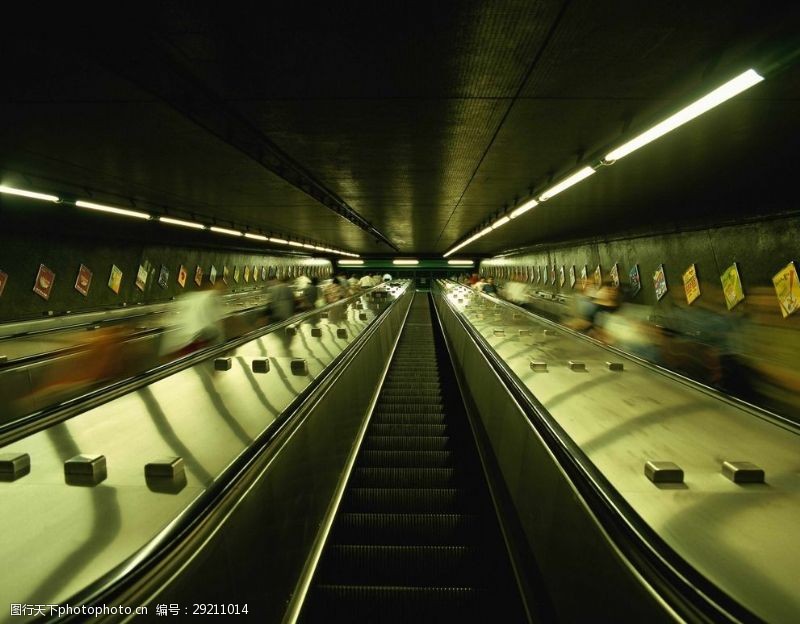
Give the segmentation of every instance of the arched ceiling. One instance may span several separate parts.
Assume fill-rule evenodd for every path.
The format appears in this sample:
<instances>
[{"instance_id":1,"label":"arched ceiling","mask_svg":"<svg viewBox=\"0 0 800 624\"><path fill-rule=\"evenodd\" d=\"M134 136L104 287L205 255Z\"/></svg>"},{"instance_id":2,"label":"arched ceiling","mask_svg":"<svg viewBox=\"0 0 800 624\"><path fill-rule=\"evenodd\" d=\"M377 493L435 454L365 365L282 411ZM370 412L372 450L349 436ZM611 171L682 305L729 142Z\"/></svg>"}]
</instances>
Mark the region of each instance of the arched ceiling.
<instances>
[{"instance_id":1,"label":"arched ceiling","mask_svg":"<svg viewBox=\"0 0 800 624\"><path fill-rule=\"evenodd\" d=\"M798 146L800 74L793 60L800 33L796 3L743 1L466 0L455 3L359 3L303 4L169 3L34 15L21 16L0 43L5 73L0 134L0 166L6 179L118 204L151 206L176 215L319 242L363 254L407 253L438 256L498 215L647 125L752 65L769 74L764 83L586 181L462 250L467 254L497 253L539 242L699 218L716 220L796 210L790 199L794 157Z\"/></svg>"}]
</instances>

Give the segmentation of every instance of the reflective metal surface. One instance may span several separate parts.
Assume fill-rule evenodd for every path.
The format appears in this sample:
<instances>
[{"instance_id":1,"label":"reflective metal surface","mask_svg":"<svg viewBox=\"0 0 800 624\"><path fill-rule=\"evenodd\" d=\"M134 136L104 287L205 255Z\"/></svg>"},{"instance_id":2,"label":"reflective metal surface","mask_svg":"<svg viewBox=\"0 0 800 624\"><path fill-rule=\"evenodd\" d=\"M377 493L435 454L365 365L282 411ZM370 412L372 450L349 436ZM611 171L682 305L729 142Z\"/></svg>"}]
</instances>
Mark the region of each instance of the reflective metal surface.
<instances>
[{"instance_id":1,"label":"reflective metal surface","mask_svg":"<svg viewBox=\"0 0 800 624\"><path fill-rule=\"evenodd\" d=\"M743 404L578 337L530 315L514 319L519 310L453 284L446 285L449 306L472 325L637 513L685 560L735 600L769 622L793 622L800 618L800 593L796 592L800 571L800 531L796 530L800 511L800 439L797 430ZM678 458L686 479L679 487L657 488L647 481L641 466L649 459ZM734 484L722 474L721 463L728 459L756 464L768 475L765 483ZM531 359L548 364L547 373L532 368ZM569 362L584 362L586 370L576 375ZM485 320L483 312L499 312L500 319ZM611 370L608 364L612 357L624 370ZM494 335L498 325L507 329L505 337ZM519 336L516 329L530 328L531 336Z\"/></svg>"}]
</instances>

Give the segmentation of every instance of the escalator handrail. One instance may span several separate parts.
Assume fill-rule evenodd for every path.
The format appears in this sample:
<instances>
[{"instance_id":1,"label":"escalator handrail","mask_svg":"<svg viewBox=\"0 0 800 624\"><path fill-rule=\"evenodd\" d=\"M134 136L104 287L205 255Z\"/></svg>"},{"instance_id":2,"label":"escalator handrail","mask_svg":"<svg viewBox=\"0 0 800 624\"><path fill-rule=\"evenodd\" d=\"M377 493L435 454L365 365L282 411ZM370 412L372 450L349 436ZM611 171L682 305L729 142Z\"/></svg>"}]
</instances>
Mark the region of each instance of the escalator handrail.
<instances>
[{"instance_id":1,"label":"escalator handrail","mask_svg":"<svg viewBox=\"0 0 800 624\"><path fill-rule=\"evenodd\" d=\"M703 622L736 621L752 621L758 618L711 582L675 552L636 512L556 421L553 417L464 316L445 297L441 297L451 309L459 323L501 380L534 430L545 444L576 492L621 555L656 592L663 600L684 617Z\"/></svg>"},{"instance_id":2,"label":"escalator handrail","mask_svg":"<svg viewBox=\"0 0 800 624\"><path fill-rule=\"evenodd\" d=\"M313 380L255 440L205 490L184 512L131 557L67 600L69 604L90 606L116 603L133 604L137 601L127 596L126 592L151 594L163 587L175 568L180 569L183 564L196 554L195 544L201 545L224 520L228 509L246 495L248 488L241 485L244 480L250 477L279 453L283 442L291 436L335 383L337 379L377 331L392 309L405 297L413 295L413 284L409 283L405 291L381 311L356 339L335 357L323 373ZM81 621L81 615L71 614L52 621L57 622ZM165 562L170 556L179 559Z\"/></svg>"},{"instance_id":3,"label":"escalator handrail","mask_svg":"<svg viewBox=\"0 0 800 624\"><path fill-rule=\"evenodd\" d=\"M383 286L379 285L322 307L303 312L288 319L257 328L221 344L204 348L177 359L95 389L57 404L10 421L0 424L0 448L47 428L67 420L122 396L207 360L218 357L246 343L257 339L272 332L296 325L338 306L345 305L366 294L372 293Z\"/></svg>"}]
</instances>

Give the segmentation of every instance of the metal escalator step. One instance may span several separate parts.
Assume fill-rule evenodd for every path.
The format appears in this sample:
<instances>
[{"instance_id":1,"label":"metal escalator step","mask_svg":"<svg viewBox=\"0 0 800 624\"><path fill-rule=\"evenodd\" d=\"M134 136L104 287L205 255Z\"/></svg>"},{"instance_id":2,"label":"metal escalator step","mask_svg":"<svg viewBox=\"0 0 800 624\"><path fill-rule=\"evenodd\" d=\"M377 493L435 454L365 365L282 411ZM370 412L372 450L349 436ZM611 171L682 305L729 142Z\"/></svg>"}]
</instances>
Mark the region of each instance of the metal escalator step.
<instances>
[{"instance_id":1,"label":"metal escalator step","mask_svg":"<svg viewBox=\"0 0 800 624\"><path fill-rule=\"evenodd\" d=\"M357 465L367 467L448 467L452 465L452 451L394 451L364 450L359 457Z\"/></svg>"},{"instance_id":2,"label":"metal escalator step","mask_svg":"<svg viewBox=\"0 0 800 624\"><path fill-rule=\"evenodd\" d=\"M333 544L328 547L327 557L321 563L318 573L321 583L334 581L338 584L421 585L469 585L481 580L477 549L467 546L430 546Z\"/></svg>"},{"instance_id":3,"label":"metal escalator step","mask_svg":"<svg viewBox=\"0 0 800 624\"><path fill-rule=\"evenodd\" d=\"M455 488L354 488L347 491L342 508L349 512L392 513L460 513L468 510L470 502L465 491Z\"/></svg>"},{"instance_id":4,"label":"metal escalator step","mask_svg":"<svg viewBox=\"0 0 800 624\"><path fill-rule=\"evenodd\" d=\"M391 424L373 423L368 430L368 435L381 436L428 436L437 437L446 435L447 425L443 424Z\"/></svg>"},{"instance_id":5,"label":"metal escalator step","mask_svg":"<svg viewBox=\"0 0 800 624\"><path fill-rule=\"evenodd\" d=\"M407 402L387 403L383 403L379 401L375 411L381 413L416 413L439 414L444 412L443 404L418 403L413 400L413 398L409 398Z\"/></svg>"},{"instance_id":6,"label":"metal escalator step","mask_svg":"<svg viewBox=\"0 0 800 624\"><path fill-rule=\"evenodd\" d=\"M459 485L456 473L453 468L391 468L357 467L351 477L351 484L355 487L371 487L394 488L401 487L424 488L451 488Z\"/></svg>"},{"instance_id":7,"label":"metal escalator step","mask_svg":"<svg viewBox=\"0 0 800 624\"><path fill-rule=\"evenodd\" d=\"M387 412L378 412L377 409L372 418L373 424L434 424L443 424L446 418L446 414L423 414L419 413L405 414L399 414Z\"/></svg>"},{"instance_id":8,"label":"metal escalator step","mask_svg":"<svg viewBox=\"0 0 800 624\"><path fill-rule=\"evenodd\" d=\"M369 513L341 513L337 520L330 538L340 543L381 544L412 544L421 545L464 544L473 539L480 530L477 516L469 514L413 514Z\"/></svg>"},{"instance_id":9,"label":"metal escalator step","mask_svg":"<svg viewBox=\"0 0 800 624\"><path fill-rule=\"evenodd\" d=\"M447 450L450 446L450 439L446 436L433 437L417 436L377 436L368 434L365 438L363 444L363 448L367 450L401 450L424 451L436 451Z\"/></svg>"}]
</instances>

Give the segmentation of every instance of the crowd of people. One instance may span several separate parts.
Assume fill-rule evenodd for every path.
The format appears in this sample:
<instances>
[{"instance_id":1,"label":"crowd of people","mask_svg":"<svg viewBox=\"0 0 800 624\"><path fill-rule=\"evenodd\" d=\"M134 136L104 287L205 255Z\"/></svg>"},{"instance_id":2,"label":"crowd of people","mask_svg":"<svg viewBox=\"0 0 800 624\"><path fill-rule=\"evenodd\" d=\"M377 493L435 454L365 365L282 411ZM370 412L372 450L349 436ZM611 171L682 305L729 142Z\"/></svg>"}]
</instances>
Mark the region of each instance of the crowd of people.
<instances>
[{"instance_id":1,"label":"crowd of people","mask_svg":"<svg viewBox=\"0 0 800 624\"><path fill-rule=\"evenodd\" d=\"M490 296L501 298L627 352L743 399L800 421L800 370L797 366L797 355L800 351L800 318L782 318L773 292L766 288L749 291L746 303L731 311L727 309L720 287L709 283L701 284L702 296L689 306L679 290L669 293L655 306L641 305L624 285L618 286L610 282L578 284L569 294L554 295L538 289L521 275L513 276L497 285L493 278L474 274L457 276L457 281Z\"/></svg>"}]
</instances>

